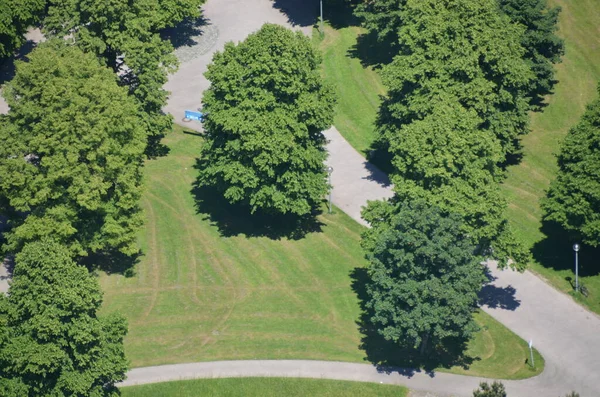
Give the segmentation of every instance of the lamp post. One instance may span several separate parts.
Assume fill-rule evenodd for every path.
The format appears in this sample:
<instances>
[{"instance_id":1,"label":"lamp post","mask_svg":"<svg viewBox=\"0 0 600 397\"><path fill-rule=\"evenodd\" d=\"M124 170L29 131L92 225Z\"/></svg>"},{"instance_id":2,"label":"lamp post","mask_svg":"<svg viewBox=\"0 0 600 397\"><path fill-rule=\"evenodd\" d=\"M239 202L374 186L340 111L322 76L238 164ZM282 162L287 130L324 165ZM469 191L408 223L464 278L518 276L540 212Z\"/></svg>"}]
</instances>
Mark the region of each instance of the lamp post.
<instances>
[{"instance_id":1,"label":"lamp post","mask_svg":"<svg viewBox=\"0 0 600 397\"><path fill-rule=\"evenodd\" d=\"M331 175L333 171L333 167L329 166L327 168L328 177L329 189L329 203L328 207L329 213L330 215L332 212L332 190L331 179Z\"/></svg>"},{"instance_id":2,"label":"lamp post","mask_svg":"<svg viewBox=\"0 0 600 397\"><path fill-rule=\"evenodd\" d=\"M579 292L578 272L578 252L580 248L579 244L575 243L573 246L573 249L575 253L575 288L576 292Z\"/></svg>"},{"instance_id":3,"label":"lamp post","mask_svg":"<svg viewBox=\"0 0 600 397\"><path fill-rule=\"evenodd\" d=\"M320 0L320 23L321 27L320 32L321 30L321 35L325 34L324 33L323 20L323 0Z\"/></svg>"}]
</instances>

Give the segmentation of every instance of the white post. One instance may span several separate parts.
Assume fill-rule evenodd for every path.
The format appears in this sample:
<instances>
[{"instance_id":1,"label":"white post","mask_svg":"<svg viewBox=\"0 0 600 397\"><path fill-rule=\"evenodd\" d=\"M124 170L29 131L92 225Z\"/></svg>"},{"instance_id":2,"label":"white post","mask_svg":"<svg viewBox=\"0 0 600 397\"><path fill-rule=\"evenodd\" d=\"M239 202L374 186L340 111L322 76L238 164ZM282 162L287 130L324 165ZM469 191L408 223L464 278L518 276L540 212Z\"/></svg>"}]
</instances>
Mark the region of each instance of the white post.
<instances>
[{"instance_id":1,"label":"white post","mask_svg":"<svg viewBox=\"0 0 600 397\"><path fill-rule=\"evenodd\" d=\"M532 346L533 346L532 340L530 340L529 343L530 355L531 359L532 367L535 368L534 358Z\"/></svg>"},{"instance_id":2,"label":"white post","mask_svg":"<svg viewBox=\"0 0 600 397\"><path fill-rule=\"evenodd\" d=\"M320 0L320 14L321 34L324 34L323 17L323 0Z\"/></svg>"}]
</instances>

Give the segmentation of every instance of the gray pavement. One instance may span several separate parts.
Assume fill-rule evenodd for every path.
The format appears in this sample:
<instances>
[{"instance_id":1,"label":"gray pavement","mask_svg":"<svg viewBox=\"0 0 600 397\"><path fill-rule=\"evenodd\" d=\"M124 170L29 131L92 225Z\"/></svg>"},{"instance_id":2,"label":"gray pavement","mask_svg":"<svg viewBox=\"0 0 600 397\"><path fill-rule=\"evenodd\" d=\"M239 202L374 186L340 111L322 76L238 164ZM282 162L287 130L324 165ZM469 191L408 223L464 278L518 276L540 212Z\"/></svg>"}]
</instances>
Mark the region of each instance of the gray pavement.
<instances>
[{"instance_id":1,"label":"gray pavement","mask_svg":"<svg viewBox=\"0 0 600 397\"><path fill-rule=\"evenodd\" d=\"M483 309L525 340L533 339L534 345L546 359L546 369L541 376L521 381L504 381L509 396L560 396L572 390L580 391L582 397L600 396L600 378L597 374L600 363L600 319L578 305L569 297L557 291L529 272L521 274L510 271L499 271L490 263L491 274L496 278L485 290ZM481 379L441 373L429 374L418 372L412 375L380 372L373 366L364 364L294 360L269 361L253 360L182 364L134 369L128 373L128 378L122 385L138 384L190 378L257 376L283 376L340 379L402 384L414 389L434 392L439 395L469 396ZM290 20L298 22L297 28L310 32L311 18L301 14L286 15L274 8L271 0L208 0L204 7L204 17L218 28L218 37L212 37L210 46L181 64L180 69L170 77L165 87L171 93L165 110L173 114L177 123L182 119L184 110L194 110L200 106L200 97L209 84L202 75L216 50L222 49L225 42L241 40L267 22L290 26ZM334 127L325 132L330 156L327 163L335 169L332 175L333 202L358 222L366 224L360 217L361 208L370 200L389 198L392 194L392 189L384 174L371 165L344 140ZM302 4L300 0L288 0L287 5ZM191 128L200 129L200 124L190 123Z\"/></svg>"}]
</instances>

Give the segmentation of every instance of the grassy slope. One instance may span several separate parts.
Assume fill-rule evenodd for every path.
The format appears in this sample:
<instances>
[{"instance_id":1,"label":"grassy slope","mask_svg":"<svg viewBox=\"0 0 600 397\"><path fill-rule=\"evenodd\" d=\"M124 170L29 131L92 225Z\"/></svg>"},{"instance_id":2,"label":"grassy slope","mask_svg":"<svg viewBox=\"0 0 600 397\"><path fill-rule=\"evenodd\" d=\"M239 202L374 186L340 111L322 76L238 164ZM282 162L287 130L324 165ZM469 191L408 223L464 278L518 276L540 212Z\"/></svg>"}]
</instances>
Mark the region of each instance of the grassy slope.
<instances>
[{"instance_id":1,"label":"grassy slope","mask_svg":"<svg viewBox=\"0 0 600 397\"><path fill-rule=\"evenodd\" d=\"M343 381L308 379L280 378L234 378L230 379L211 379L193 380L146 385L121 388L123 397L144 397L148 396L159 397L233 396L257 397L280 396L296 397L313 396L342 397L371 395L375 396L405 397L409 393L406 388L399 386Z\"/></svg>"},{"instance_id":2,"label":"grassy slope","mask_svg":"<svg viewBox=\"0 0 600 397\"><path fill-rule=\"evenodd\" d=\"M577 123L587 104L597 96L596 88L600 75L600 38L599 34L600 15L597 11L598 4L596 0L577 0L576 2L563 0L551 0L551 5L560 5L562 9L560 20L560 34L566 41L566 54L561 64L557 65L557 84L555 94L548 99L548 105L542 113L532 114L531 133L523 139L525 156L520 164L509 169L508 177L502 187L510 203L509 218L518 234L528 245L532 246L544 238L541 228L541 213L539 202L555 175L557 168L555 155L559 150L561 142L569 129ZM573 272L570 268L573 256L567 255L569 263L566 270L556 270L564 267L563 263L552 263L552 258L543 266L538 263L532 264L532 269L540 274L558 288L566 292L571 290L570 283L564 279L573 276ZM600 313L600 276L586 278L584 282L592 294L583 303ZM586 258L583 250L581 256L582 264L591 262L595 258ZM572 246L565 240L565 250L570 251Z\"/></svg>"},{"instance_id":3,"label":"grassy slope","mask_svg":"<svg viewBox=\"0 0 600 397\"><path fill-rule=\"evenodd\" d=\"M375 138L374 125L380 102L379 96L384 94L385 90L378 74L370 68L363 68L359 59L348 55L356 44L357 37L364 29L353 26L334 31L330 26L326 26L324 38L320 40L319 35L314 35L314 42L323 50L323 70L325 79L335 86L338 101L334 124L354 148L364 155Z\"/></svg>"},{"instance_id":4,"label":"grassy slope","mask_svg":"<svg viewBox=\"0 0 600 397\"><path fill-rule=\"evenodd\" d=\"M101 280L105 294L104 311L121 311L129 320L129 333L126 339L126 352L134 367L183 362L235 359L318 359L363 362L364 352L358 348L361 337L356 324L360 311L357 298L351 287L350 271L365 264L359 244L361 226L340 211L321 216L322 232L314 232L299 240L274 240L266 237L222 236L216 226L202 214L196 214L190 188L196 174L192 166L201 141L200 137L182 133L180 127L165 140L172 150L169 156L148 162L146 169L146 192L143 202L147 220L141 239L144 254L131 279L118 275L103 275ZM471 345L471 352L483 359L475 361L468 373L472 375L522 378L534 374L523 365L527 356L524 342L484 313L477 317L484 329ZM454 367L451 372L465 372Z\"/></svg>"}]
</instances>

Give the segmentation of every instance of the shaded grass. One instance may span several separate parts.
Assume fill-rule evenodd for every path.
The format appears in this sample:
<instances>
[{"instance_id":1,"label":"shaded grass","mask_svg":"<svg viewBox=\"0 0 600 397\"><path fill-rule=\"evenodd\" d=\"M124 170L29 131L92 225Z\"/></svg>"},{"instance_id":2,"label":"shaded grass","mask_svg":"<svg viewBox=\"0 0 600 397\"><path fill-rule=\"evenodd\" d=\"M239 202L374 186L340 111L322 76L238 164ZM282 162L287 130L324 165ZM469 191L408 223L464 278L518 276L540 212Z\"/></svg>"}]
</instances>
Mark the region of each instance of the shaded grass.
<instances>
[{"instance_id":1,"label":"shaded grass","mask_svg":"<svg viewBox=\"0 0 600 397\"><path fill-rule=\"evenodd\" d=\"M509 168L507 178L502 188L510 204L508 213L510 221L520 238L530 247L535 247L536 262L530 268L536 272L561 291L572 292L570 279L574 277L574 256L568 236L562 236L541 223L542 214L539 203L557 172L556 155L559 151L560 145L568 130L576 124L587 106L597 95L596 87L600 76L600 15L597 11L598 3L594 0L579 0L575 2L560 0L551 0L550 4L562 6L559 34L565 39L566 53L562 63L556 66L558 83L554 94L547 99L548 105L542 113L533 113L531 120L531 133L523 138L524 156L521 164ZM591 293L588 298L578 297L579 301L600 314L600 277L593 269L597 259L588 247L581 247L580 262L583 266L583 282Z\"/></svg>"},{"instance_id":2,"label":"shaded grass","mask_svg":"<svg viewBox=\"0 0 600 397\"><path fill-rule=\"evenodd\" d=\"M359 242L363 227L339 210L318 216L319 231L308 231L300 240L284 237L248 236L243 233L226 233L206 214L196 211L192 185L196 177L195 157L202 142L202 137L184 133L180 126L164 140L170 151L170 155L146 163L146 191L142 200L147 223L139 238L143 254L130 277L102 274L101 281L105 294L103 310L123 312L129 323L129 332L125 341L125 351L133 367L186 362L245 359L312 359L365 362L365 352L359 348L362 336L356 323L361 314L360 302L352 289L352 270L366 266ZM459 370L473 375L492 376L509 372L517 375L516 363L524 364L525 356L513 347L524 342L512 334L496 334L490 331L495 346L509 346L505 351L513 357L509 368L504 368L506 361L496 358L501 348L482 358L480 367L475 371ZM474 341L473 350L483 351Z\"/></svg>"},{"instance_id":3,"label":"shaded grass","mask_svg":"<svg viewBox=\"0 0 600 397\"><path fill-rule=\"evenodd\" d=\"M148 396L161 397L230 396L254 396L258 397L279 396L297 397L312 396L324 396L331 397L362 396L369 395L403 397L408 396L408 389L400 386L356 382L315 379L280 378L230 378L226 379L207 379L191 380L127 387L121 388L123 397L144 397Z\"/></svg>"},{"instance_id":4,"label":"shaded grass","mask_svg":"<svg viewBox=\"0 0 600 397\"><path fill-rule=\"evenodd\" d=\"M323 39L315 30L313 41L323 52L323 75L328 82L334 85L337 99L337 106L334 124L347 141L360 153L366 156L375 138L375 122L380 102L380 95L386 93L377 71L370 67L363 67L359 58L354 55L357 44L357 37L366 31L358 26L351 26L336 30L326 25Z\"/></svg>"}]
</instances>

